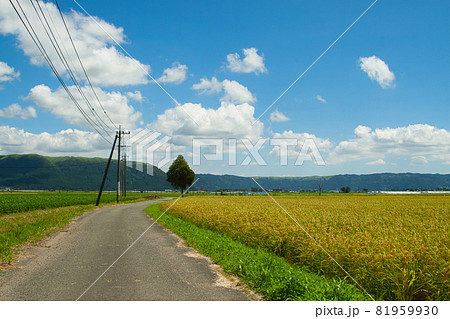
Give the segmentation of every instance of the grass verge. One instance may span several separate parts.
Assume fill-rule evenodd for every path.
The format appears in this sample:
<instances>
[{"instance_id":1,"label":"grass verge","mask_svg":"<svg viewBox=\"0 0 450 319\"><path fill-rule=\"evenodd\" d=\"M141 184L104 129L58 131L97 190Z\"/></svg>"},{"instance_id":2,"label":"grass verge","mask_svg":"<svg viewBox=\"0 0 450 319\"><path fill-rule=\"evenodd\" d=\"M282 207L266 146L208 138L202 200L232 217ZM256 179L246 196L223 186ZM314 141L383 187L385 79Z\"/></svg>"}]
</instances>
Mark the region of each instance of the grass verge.
<instances>
[{"instance_id":1,"label":"grass verge","mask_svg":"<svg viewBox=\"0 0 450 319\"><path fill-rule=\"evenodd\" d=\"M161 217L157 222L183 238L188 244L203 254L210 257L214 263L221 265L225 271L238 276L256 292L263 294L267 300L316 300L320 301L331 300L368 300L368 297L355 287L345 281L312 274L305 269L293 266L284 259L259 248L251 248L222 234L195 225L172 215L168 212ZM158 205L152 205L145 210L148 215L156 220L163 213Z\"/></svg>"}]
</instances>

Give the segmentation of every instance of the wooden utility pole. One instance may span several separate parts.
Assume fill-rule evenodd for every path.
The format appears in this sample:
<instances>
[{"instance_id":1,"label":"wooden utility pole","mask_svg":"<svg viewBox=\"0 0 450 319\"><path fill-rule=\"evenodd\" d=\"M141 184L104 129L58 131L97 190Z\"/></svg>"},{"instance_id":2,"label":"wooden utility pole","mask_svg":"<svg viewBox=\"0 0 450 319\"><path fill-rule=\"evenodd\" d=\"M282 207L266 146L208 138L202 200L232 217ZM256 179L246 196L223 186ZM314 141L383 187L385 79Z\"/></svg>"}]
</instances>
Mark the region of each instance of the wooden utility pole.
<instances>
[{"instance_id":1,"label":"wooden utility pole","mask_svg":"<svg viewBox=\"0 0 450 319\"><path fill-rule=\"evenodd\" d=\"M121 195L123 198L124 192L124 171L122 168L121 175L122 182L121 185ZM124 162L124 155L122 155L122 162Z\"/></svg>"},{"instance_id":2,"label":"wooden utility pole","mask_svg":"<svg viewBox=\"0 0 450 319\"><path fill-rule=\"evenodd\" d=\"M121 191L123 197L126 197L126 154L125 151L122 157L123 167L121 173L122 175ZM123 145L122 147L124 147Z\"/></svg>"},{"instance_id":3,"label":"wooden utility pole","mask_svg":"<svg viewBox=\"0 0 450 319\"><path fill-rule=\"evenodd\" d=\"M118 162L117 181L117 203L121 202L120 201L120 196L121 186L120 182L121 172L120 168L121 156L122 139L122 135L129 134L131 133L129 131L125 132L121 130L121 126L119 124L119 131L117 132L118 140L119 140L118 145ZM126 196L126 187L124 192L124 196ZM126 163L125 161L125 166L124 171L126 171ZM124 174L124 183L126 183L125 178L126 178Z\"/></svg>"},{"instance_id":4,"label":"wooden utility pole","mask_svg":"<svg viewBox=\"0 0 450 319\"><path fill-rule=\"evenodd\" d=\"M126 197L126 168L127 166L126 161L127 157L125 153L124 157L124 161L123 176L123 196Z\"/></svg>"},{"instance_id":5,"label":"wooden utility pole","mask_svg":"<svg viewBox=\"0 0 450 319\"><path fill-rule=\"evenodd\" d=\"M118 139L118 161L117 180L117 203L121 202L120 201L120 165L121 157L120 159L121 149L121 127L119 124Z\"/></svg>"},{"instance_id":6,"label":"wooden utility pole","mask_svg":"<svg viewBox=\"0 0 450 319\"><path fill-rule=\"evenodd\" d=\"M99 193L96 203L96 206L98 206L100 201L104 186L107 176L109 168L112 158L116 143L117 139L118 139L118 135L116 134L114 141L109 158L107 165L102 182Z\"/></svg>"}]
</instances>

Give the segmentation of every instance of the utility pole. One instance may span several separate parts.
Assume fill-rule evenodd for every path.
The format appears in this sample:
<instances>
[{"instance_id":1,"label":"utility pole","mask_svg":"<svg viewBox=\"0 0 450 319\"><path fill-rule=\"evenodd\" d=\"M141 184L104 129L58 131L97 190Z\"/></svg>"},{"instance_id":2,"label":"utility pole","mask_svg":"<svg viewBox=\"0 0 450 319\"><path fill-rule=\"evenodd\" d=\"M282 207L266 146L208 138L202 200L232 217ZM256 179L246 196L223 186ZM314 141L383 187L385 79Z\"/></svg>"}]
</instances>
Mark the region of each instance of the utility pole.
<instances>
[{"instance_id":1,"label":"utility pole","mask_svg":"<svg viewBox=\"0 0 450 319\"><path fill-rule=\"evenodd\" d=\"M124 158L124 162L123 175L123 196L126 197L126 168L127 166L126 161L127 157L125 152Z\"/></svg>"},{"instance_id":2,"label":"utility pole","mask_svg":"<svg viewBox=\"0 0 450 319\"><path fill-rule=\"evenodd\" d=\"M121 125L119 125L118 138L118 162L117 181L117 203L121 202L120 201L120 165L121 157L120 159L121 149Z\"/></svg>"},{"instance_id":3,"label":"utility pole","mask_svg":"<svg viewBox=\"0 0 450 319\"><path fill-rule=\"evenodd\" d=\"M124 198L126 195L126 154L127 153L123 152L122 159L123 167L121 171L122 180L121 187L121 193ZM124 147L124 146L125 145L121 146Z\"/></svg>"},{"instance_id":4,"label":"utility pole","mask_svg":"<svg viewBox=\"0 0 450 319\"><path fill-rule=\"evenodd\" d=\"M121 202L120 201L120 192L121 188L120 181L121 170L120 169L121 155L122 139L122 135L129 134L131 133L129 131L125 132L121 130L121 125L119 125L119 131L117 132L118 140L118 162L117 181L117 203Z\"/></svg>"},{"instance_id":5,"label":"utility pole","mask_svg":"<svg viewBox=\"0 0 450 319\"><path fill-rule=\"evenodd\" d=\"M121 195L123 198L124 192L124 171L122 168L121 175L122 182L121 185ZM124 161L124 155L122 155L122 164Z\"/></svg>"},{"instance_id":6,"label":"utility pole","mask_svg":"<svg viewBox=\"0 0 450 319\"><path fill-rule=\"evenodd\" d=\"M109 158L102 182L97 200L96 202L96 206L98 206L100 201L104 186L107 176L109 168L111 162L115 147L117 139L118 139L118 135L116 134L114 141Z\"/></svg>"}]
</instances>

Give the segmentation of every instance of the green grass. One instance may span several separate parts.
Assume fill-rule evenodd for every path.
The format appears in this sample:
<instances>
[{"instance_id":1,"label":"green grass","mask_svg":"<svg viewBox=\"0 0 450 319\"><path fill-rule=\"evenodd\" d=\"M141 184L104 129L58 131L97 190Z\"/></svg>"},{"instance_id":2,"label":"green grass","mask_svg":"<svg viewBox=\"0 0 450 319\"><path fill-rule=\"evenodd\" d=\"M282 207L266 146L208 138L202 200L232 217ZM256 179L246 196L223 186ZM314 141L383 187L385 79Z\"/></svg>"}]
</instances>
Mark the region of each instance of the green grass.
<instances>
[{"instance_id":1,"label":"green grass","mask_svg":"<svg viewBox=\"0 0 450 319\"><path fill-rule=\"evenodd\" d=\"M354 286L343 280L328 278L308 272L306 268L302 268L290 265L284 258L271 254L260 248L251 248L222 234L207 229L201 228L174 216L167 212L157 222L179 235L191 246L203 254L208 256L216 263L222 266L225 271L238 276L255 291L264 295L267 300L368 300L368 296L364 294ZM147 214L156 220L162 213L158 205L151 205L146 210Z\"/></svg>"},{"instance_id":2,"label":"green grass","mask_svg":"<svg viewBox=\"0 0 450 319\"><path fill-rule=\"evenodd\" d=\"M95 204L98 194L97 192L17 192L0 192L0 216L2 215L35 210L71 206ZM116 201L116 194L110 192L102 194L101 203L111 203ZM132 201L141 198L144 194L134 193L128 193L126 197L121 197L121 202Z\"/></svg>"}]
</instances>

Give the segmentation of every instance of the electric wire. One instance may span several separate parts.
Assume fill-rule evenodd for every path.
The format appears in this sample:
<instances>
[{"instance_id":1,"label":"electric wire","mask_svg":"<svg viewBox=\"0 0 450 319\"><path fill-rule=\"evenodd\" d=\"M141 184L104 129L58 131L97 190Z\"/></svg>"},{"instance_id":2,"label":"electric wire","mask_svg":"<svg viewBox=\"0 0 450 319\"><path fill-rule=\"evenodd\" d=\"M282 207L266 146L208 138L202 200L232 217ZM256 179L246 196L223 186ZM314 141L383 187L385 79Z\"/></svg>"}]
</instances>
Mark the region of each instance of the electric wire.
<instances>
[{"instance_id":1,"label":"electric wire","mask_svg":"<svg viewBox=\"0 0 450 319\"><path fill-rule=\"evenodd\" d=\"M68 28L65 20L58 2L59 1L55 0L56 5L66 30L75 52L83 71L95 97L103 111L105 115L117 130L118 129L117 125L113 122L107 113L99 99L93 87L90 79L87 73L80 57Z\"/></svg>"},{"instance_id":2,"label":"electric wire","mask_svg":"<svg viewBox=\"0 0 450 319\"><path fill-rule=\"evenodd\" d=\"M79 84L78 80L76 78L75 74L70 67L70 65L67 60L60 46L46 17L38 0L35 1L38 5L39 9L56 44L66 65L65 64L66 69L70 70L70 72L73 76L74 82L78 90L83 97L91 112L98 120L100 125L104 130L108 134L114 132L114 129L111 129L108 124L106 124L96 111L95 108L89 100L84 93L82 88ZM70 58L70 56L67 52L67 50L64 46L64 48L68 57ZM61 46L65 43L60 38ZM51 19L51 16L47 9L47 14ZM103 124L108 130L104 129ZM39 13L37 13L37 14L39 18ZM40 18L41 22L42 24L42 20ZM55 30L56 32L56 27ZM44 27L45 30L45 26Z\"/></svg>"},{"instance_id":3,"label":"electric wire","mask_svg":"<svg viewBox=\"0 0 450 319\"><path fill-rule=\"evenodd\" d=\"M35 31L24 11L18 0L16 0L18 6L21 10L23 14L29 25L29 28L28 26L11 0L9 0L10 3L30 36L33 41L34 42L44 58L44 59L48 64L57 78L79 110L83 115L88 123L92 126L89 118L80 107L69 90L67 88L59 73L53 63L50 59L44 47L37 36ZM36 38L32 35L35 34ZM97 130L97 133L101 134ZM95 127L92 128L96 129Z\"/></svg>"},{"instance_id":4,"label":"electric wire","mask_svg":"<svg viewBox=\"0 0 450 319\"><path fill-rule=\"evenodd\" d=\"M44 30L48 37L60 60L62 64L66 69L76 88L82 97L91 113L97 119L97 123L93 121L97 126L108 134L109 133L102 124L101 122L103 122L96 112L84 93L75 75L67 61L61 49L47 20L43 12L39 2L35 0L45 21L45 24L32 0L29 0Z\"/></svg>"},{"instance_id":5,"label":"electric wire","mask_svg":"<svg viewBox=\"0 0 450 319\"><path fill-rule=\"evenodd\" d=\"M48 64L63 87L88 123L107 141L105 137L101 134L93 124L91 120L78 103L70 91L67 87L60 75L53 63L49 57L46 51L29 20L24 11L20 3L16 0L17 4L21 11L24 16L24 18L21 16L18 10L11 0L9 1L22 23L35 44L44 58L44 59ZM27 22L26 24L25 19Z\"/></svg>"},{"instance_id":6,"label":"electric wire","mask_svg":"<svg viewBox=\"0 0 450 319\"><path fill-rule=\"evenodd\" d=\"M65 83L49 56L41 42L28 18L21 5L19 1L16 0L17 6L14 4L12 0L8 0L28 33L43 57L68 95L77 108L91 127L106 141L109 143L111 143L95 126L89 116L85 112L73 95ZM22 13L22 16L18 9L19 8Z\"/></svg>"}]
</instances>

